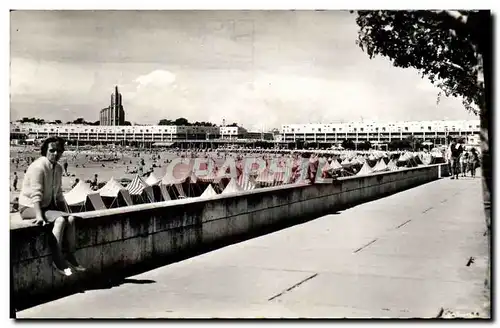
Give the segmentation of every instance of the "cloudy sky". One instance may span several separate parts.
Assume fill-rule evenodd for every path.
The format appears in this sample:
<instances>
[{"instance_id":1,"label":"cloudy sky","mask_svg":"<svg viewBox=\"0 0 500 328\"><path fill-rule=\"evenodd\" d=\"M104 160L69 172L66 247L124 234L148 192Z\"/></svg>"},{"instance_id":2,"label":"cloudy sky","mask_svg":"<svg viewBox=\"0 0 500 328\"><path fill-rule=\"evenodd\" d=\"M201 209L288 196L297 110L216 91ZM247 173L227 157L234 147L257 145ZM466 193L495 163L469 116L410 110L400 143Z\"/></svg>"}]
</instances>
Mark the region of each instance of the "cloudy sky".
<instances>
[{"instance_id":1,"label":"cloudy sky","mask_svg":"<svg viewBox=\"0 0 500 328\"><path fill-rule=\"evenodd\" d=\"M397 120L477 119L464 110L459 98L445 98L436 103L439 90L420 77L415 70L395 68L384 58L370 59L355 43L358 31L354 14L340 11L76 11L13 11L11 15L11 69L10 74L11 120L32 116L51 120L60 119L64 122L82 117L89 121L97 121L100 109L108 105L115 84L122 91L126 120L141 124L156 124L160 119L184 117L191 121L237 122L249 129L272 128L288 123L322 123L343 121L374 120L382 121Z\"/></svg>"}]
</instances>

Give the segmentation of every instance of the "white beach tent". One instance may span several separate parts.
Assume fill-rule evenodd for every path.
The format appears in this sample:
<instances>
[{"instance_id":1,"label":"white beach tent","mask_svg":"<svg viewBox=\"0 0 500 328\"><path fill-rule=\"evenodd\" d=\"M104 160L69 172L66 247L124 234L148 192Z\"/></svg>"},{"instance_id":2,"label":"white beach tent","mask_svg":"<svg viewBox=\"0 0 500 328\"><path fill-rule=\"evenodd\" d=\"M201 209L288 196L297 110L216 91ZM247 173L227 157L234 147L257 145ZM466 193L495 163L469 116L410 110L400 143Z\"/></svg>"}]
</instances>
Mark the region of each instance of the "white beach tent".
<instances>
[{"instance_id":1,"label":"white beach tent","mask_svg":"<svg viewBox=\"0 0 500 328\"><path fill-rule=\"evenodd\" d=\"M160 186L161 178L158 178L152 171L149 176L144 180L148 185L152 187L154 197L154 201L162 201L163 199Z\"/></svg>"},{"instance_id":2,"label":"white beach tent","mask_svg":"<svg viewBox=\"0 0 500 328\"><path fill-rule=\"evenodd\" d=\"M155 200L152 186L148 185L139 175L136 175L130 183L126 187L135 203L151 203Z\"/></svg>"},{"instance_id":3,"label":"white beach tent","mask_svg":"<svg viewBox=\"0 0 500 328\"><path fill-rule=\"evenodd\" d=\"M388 169L391 171L398 170L398 167L395 160L393 159L391 159L387 165Z\"/></svg>"},{"instance_id":4,"label":"white beach tent","mask_svg":"<svg viewBox=\"0 0 500 328\"><path fill-rule=\"evenodd\" d=\"M228 184L223 191L222 194L226 194L243 191L243 190L238 184L236 180L234 178L230 180Z\"/></svg>"},{"instance_id":5,"label":"white beach tent","mask_svg":"<svg viewBox=\"0 0 500 328\"><path fill-rule=\"evenodd\" d=\"M107 206L109 208L125 206L129 206L134 205L130 195L129 191L120 184L117 180L112 177L102 188L97 191Z\"/></svg>"},{"instance_id":6,"label":"white beach tent","mask_svg":"<svg viewBox=\"0 0 500 328\"><path fill-rule=\"evenodd\" d=\"M344 167L348 167L352 165L352 164L348 157L345 157L341 163L341 166Z\"/></svg>"},{"instance_id":7,"label":"white beach tent","mask_svg":"<svg viewBox=\"0 0 500 328\"><path fill-rule=\"evenodd\" d=\"M79 181L77 185L72 189L66 193L64 193L64 197L66 202L68 206L68 210L72 213L88 211L93 210L106 209L106 208L99 194L91 189L89 184L82 181Z\"/></svg>"},{"instance_id":8,"label":"white beach tent","mask_svg":"<svg viewBox=\"0 0 500 328\"><path fill-rule=\"evenodd\" d=\"M217 193L211 185L208 185L204 192L198 197L205 198L207 198L218 195L217 194Z\"/></svg>"},{"instance_id":9,"label":"white beach tent","mask_svg":"<svg viewBox=\"0 0 500 328\"><path fill-rule=\"evenodd\" d=\"M149 186L158 185L162 179L155 176L154 173L151 173L146 179L145 181Z\"/></svg>"},{"instance_id":10,"label":"white beach tent","mask_svg":"<svg viewBox=\"0 0 500 328\"><path fill-rule=\"evenodd\" d=\"M341 164L339 163L337 159L333 158L330 164L329 169L335 172L335 171L342 170L343 168Z\"/></svg>"},{"instance_id":11,"label":"white beach tent","mask_svg":"<svg viewBox=\"0 0 500 328\"><path fill-rule=\"evenodd\" d=\"M388 171L389 169L385 163L385 162L381 157L376 164L375 164L373 168L372 167L373 172L381 172Z\"/></svg>"},{"instance_id":12,"label":"white beach tent","mask_svg":"<svg viewBox=\"0 0 500 328\"><path fill-rule=\"evenodd\" d=\"M63 194L64 197L66 202L69 206L73 206L84 205L85 202L87 198L87 195L94 192L90 187L90 184L86 183L81 180L80 180L75 187L66 193Z\"/></svg>"},{"instance_id":13,"label":"white beach tent","mask_svg":"<svg viewBox=\"0 0 500 328\"><path fill-rule=\"evenodd\" d=\"M181 179L177 179L167 173L162 179L160 183L161 192L164 200L168 200L186 198L186 196L182 184L187 181L187 177Z\"/></svg>"},{"instance_id":14,"label":"white beach tent","mask_svg":"<svg viewBox=\"0 0 500 328\"><path fill-rule=\"evenodd\" d=\"M367 161L365 161L362 166L360 170L355 174L358 175L367 175L373 173L373 171L371 167L369 165Z\"/></svg>"}]
</instances>

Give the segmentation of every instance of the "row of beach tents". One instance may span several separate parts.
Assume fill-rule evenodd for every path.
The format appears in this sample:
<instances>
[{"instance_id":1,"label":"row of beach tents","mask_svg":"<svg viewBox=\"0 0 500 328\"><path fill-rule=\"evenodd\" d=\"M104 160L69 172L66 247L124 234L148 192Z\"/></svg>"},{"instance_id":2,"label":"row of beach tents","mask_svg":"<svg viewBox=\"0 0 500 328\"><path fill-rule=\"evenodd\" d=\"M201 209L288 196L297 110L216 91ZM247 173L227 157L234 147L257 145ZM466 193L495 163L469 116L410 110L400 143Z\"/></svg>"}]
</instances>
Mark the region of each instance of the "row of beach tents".
<instances>
[{"instance_id":1,"label":"row of beach tents","mask_svg":"<svg viewBox=\"0 0 500 328\"><path fill-rule=\"evenodd\" d=\"M191 197L209 197L220 194L227 194L242 191L294 183L310 183L321 169L322 178L331 178L357 175L357 176L397 170L401 168L432 164L434 158L430 155L407 152L402 154L397 158L389 159L389 155L382 153L362 154L348 154L351 156L340 156L336 158L320 158L312 155L308 162L307 175L300 175L304 170L304 161L295 162L293 167L285 167L284 162L280 162L283 166L284 172L272 172L269 165L258 174L243 174L241 165L237 165L237 178L232 178L226 171L219 175L219 171L225 169L215 166L215 170L202 177L195 177L192 173L193 167L188 164L184 169L183 179L166 174L163 178L156 177L153 173L146 178L137 175L125 186L115 178L111 178L99 190L92 190L89 183L81 181L72 189L64 194L69 210L73 213L164 201L168 201Z\"/></svg>"}]
</instances>

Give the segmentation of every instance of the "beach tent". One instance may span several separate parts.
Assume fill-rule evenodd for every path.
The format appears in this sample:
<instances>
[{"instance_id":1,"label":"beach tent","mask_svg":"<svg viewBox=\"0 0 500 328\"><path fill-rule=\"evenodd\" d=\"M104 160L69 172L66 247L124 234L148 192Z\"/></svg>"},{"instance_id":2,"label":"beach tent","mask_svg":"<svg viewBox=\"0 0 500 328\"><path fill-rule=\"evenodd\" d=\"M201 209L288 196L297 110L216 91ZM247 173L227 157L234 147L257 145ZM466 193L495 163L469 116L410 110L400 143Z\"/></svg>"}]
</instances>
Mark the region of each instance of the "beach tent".
<instances>
[{"instance_id":1,"label":"beach tent","mask_svg":"<svg viewBox=\"0 0 500 328\"><path fill-rule=\"evenodd\" d=\"M270 172L269 168L266 167L255 179L255 183L260 187L269 187L274 185L274 175L270 173Z\"/></svg>"},{"instance_id":2,"label":"beach tent","mask_svg":"<svg viewBox=\"0 0 500 328\"><path fill-rule=\"evenodd\" d=\"M93 193L93 191L90 186L90 184L83 182L85 181L80 180L75 187L66 193L63 194L64 197L66 202L69 206L73 206L82 205L84 204L88 194Z\"/></svg>"},{"instance_id":3,"label":"beach tent","mask_svg":"<svg viewBox=\"0 0 500 328\"><path fill-rule=\"evenodd\" d=\"M348 157L345 157L341 163L341 166L346 167L348 167L352 165L352 164Z\"/></svg>"},{"instance_id":4,"label":"beach tent","mask_svg":"<svg viewBox=\"0 0 500 328\"><path fill-rule=\"evenodd\" d=\"M82 212L92 210L104 209L106 208L99 194L91 189L89 184L82 181L78 181L80 182L71 190L63 194L68 207L69 212L74 213L78 212Z\"/></svg>"},{"instance_id":5,"label":"beach tent","mask_svg":"<svg viewBox=\"0 0 500 328\"><path fill-rule=\"evenodd\" d=\"M152 186L150 186L137 174L127 186L126 188L129 192L134 203L134 204L147 203L151 203L155 201L154 193Z\"/></svg>"},{"instance_id":6,"label":"beach tent","mask_svg":"<svg viewBox=\"0 0 500 328\"><path fill-rule=\"evenodd\" d=\"M373 168L372 167L373 172L382 172L387 171L389 170L386 164L382 158L380 158L376 164L375 164Z\"/></svg>"},{"instance_id":7,"label":"beach tent","mask_svg":"<svg viewBox=\"0 0 500 328\"><path fill-rule=\"evenodd\" d=\"M85 203L85 211L90 211L107 209L101 197L98 192L94 192L92 193L87 195L87 197Z\"/></svg>"},{"instance_id":8,"label":"beach tent","mask_svg":"<svg viewBox=\"0 0 500 328\"><path fill-rule=\"evenodd\" d=\"M158 185L162 179L155 176L154 173L151 173L146 179L145 181L149 186Z\"/></svg>"},{"instance_id":9,"label":"beach tent","mask_svg":"<svg viewBox=\"0 0 500 328\"><path fill-rule=\"evenodd\" d=\"M172 200L179 199L187 197L184 191L182 184L187 181L187 177L182 179L177 179L170 175L166 174L162 179L159 185L160 187L163 200Z\"/></svg>"},{"instance_id":10,"label":"beach tent","mask_svg":"<svg viewBox=\"0 0 500 328\"><path fill-rule=\"evenodd\" d=\"M230 180L228 184L224 189L222 193L223 194L227 194L232 193L239 192L243 190L238 184L236 180L234 178Z\"/></svg>"},{"instance_id":11,"label":"beach tent","mask_svg":"<svg viewBox=\"0 0 500 328\"><path fill-rule=\"evenodd\" d=\"M238 176L237 184L244 190L252 190L256 188L257 186L255 180L255 178L248 173L249 172L245 173L241 172L243 173Z\"/></svg>"},{"instance_id":12,"label":"beach tent","mask_svg":"<svg viewBox=\"0 0 500 328\"><path fill-rule=\"evenodd\" d=\"M420 160L420 162L424 165L429 165L431 164L433 159L431 154L427 152L420 152L418 156Z\"/></svg>"},{"instance_id":13,"label":"beach tent","mask_svg":"<svg viewBox=\"0 0 500 328\"><path fill-rule=\"evenodd\" d=\"M118 181L112 177L101 189L97 190L103 201L107 206L108 208L112 208L126 206L130 206L134 204L131 198L128 190L121 185L119 181Z\"/></svg>"},{"instance_id":14,"label":"beach tent","mask_svg":"<svg viewBox=\"0 0 500 328\"><path fill-rule=\"evenodd\" d=\"M218 195L217 194L217 193L211 185L209 184L205 190L199 197L203 198L207 198Z\"/></svg>"},{"instance_id":15,"label":"beach tent","mask_svg":"<svg viewBox=\"0 0 500 328\"><path fill-rule=\"evenodd\" d=\"M398 168L398 167L395 160L393 159L391 159L387 165L387 168L391 171L397 170Z\"/></svg>"},{"instance_id":16,"label":"beach tent","mask_svg":"<svg viewBox=\"0 0 500 328\"><path fill-rule=\"evenodd\" d=\"M334 172L340 170L344 169L343 168L341 164L334 158L331 162L329 166L329 169L333 171Z\"/></svg>"},{"instance_id":17,"label":"beach tent","mask_svg":"<svg viewBox=\"0 0 500 328\"><path fill-rule=\"evenodd\" d=\"M151 186L153 193L155 202L162 201L163 199L160 186L161 178L159 178L153 173L151 173L145 180L146 183L150 186Z\"/></svg>"},{"instance_id":18,"label":"beach tent","mask_svg":"<svg viewBox=\"0 0 500 328\"><path fill-rule=\"evenodd\" d=\"M373 171L371 167L369 165L367 161L365 161L361 168L356 174L357 175L367 175L373 173Z\"/></svg>"}]
</instances>

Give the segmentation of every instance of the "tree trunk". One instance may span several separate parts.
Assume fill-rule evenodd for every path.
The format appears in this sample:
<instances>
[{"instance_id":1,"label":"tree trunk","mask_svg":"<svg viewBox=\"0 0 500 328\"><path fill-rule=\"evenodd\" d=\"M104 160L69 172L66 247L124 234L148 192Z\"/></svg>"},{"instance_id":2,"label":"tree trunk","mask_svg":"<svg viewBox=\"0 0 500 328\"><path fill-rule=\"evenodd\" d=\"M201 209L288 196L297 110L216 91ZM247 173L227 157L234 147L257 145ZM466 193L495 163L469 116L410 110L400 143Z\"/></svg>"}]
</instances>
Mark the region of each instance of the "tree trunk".
<instances>
[{"instance_id":1,"label":"tree trunk","mask_svg":"<svg viewBox=\"0 0 500 328\"><path fill-rule=\"evenodd\" d=\"M478 49L481 54L482 60L484 80L484 98L481 105L480 120L481 134L481 148L482 158L481 162L482 174L483 202L485 217L486 231L489 255L491 252L491 192L492 172L491 170L492 160L490 152L491 146L491 123L492 119L490 115L492 106L492 66L491 58L492 50L492 36L491 11L480 11L479 15L481 18L478 31L477 38ZM488 266L487 275L485 279L485 287L487 295L487 307L488 315L490 315L491 293L491 287L490 283L491 275L491 256L488 256Z\"/></svg>"}]
</instances>

